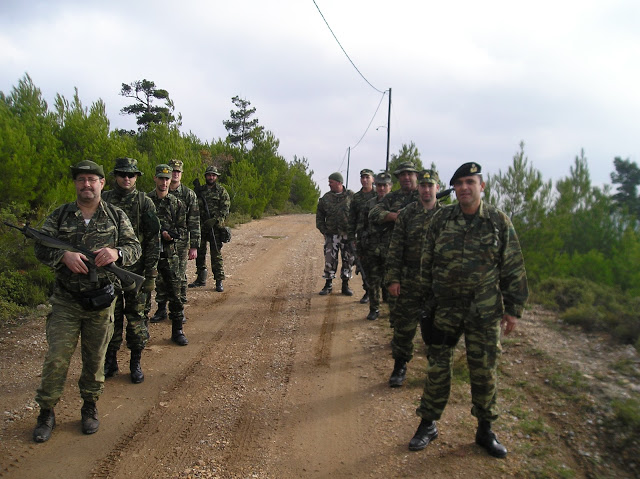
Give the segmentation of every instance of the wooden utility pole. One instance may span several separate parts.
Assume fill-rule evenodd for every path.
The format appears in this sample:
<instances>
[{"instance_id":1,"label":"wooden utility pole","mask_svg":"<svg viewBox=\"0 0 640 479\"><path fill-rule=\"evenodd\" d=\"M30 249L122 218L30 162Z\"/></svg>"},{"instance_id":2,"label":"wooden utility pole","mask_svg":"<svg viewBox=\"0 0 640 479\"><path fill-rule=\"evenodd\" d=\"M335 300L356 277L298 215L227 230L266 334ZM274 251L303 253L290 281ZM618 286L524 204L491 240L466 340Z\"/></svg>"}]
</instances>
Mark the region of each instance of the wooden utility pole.
<instances>
[{"instance_id":1,"label":"wooden utility pole","mask_svg":"<svg viewBox=\"0 0 640 479\"><path fill-rule=\"evenodd\" d=\"M390 142L390 127L391 105L391 100L392 90L390 87L389 90L388 113L387 136L387 142L386 159L386 163L385 170L388 171L389 167Z\"/></svg>"}]
</instances>

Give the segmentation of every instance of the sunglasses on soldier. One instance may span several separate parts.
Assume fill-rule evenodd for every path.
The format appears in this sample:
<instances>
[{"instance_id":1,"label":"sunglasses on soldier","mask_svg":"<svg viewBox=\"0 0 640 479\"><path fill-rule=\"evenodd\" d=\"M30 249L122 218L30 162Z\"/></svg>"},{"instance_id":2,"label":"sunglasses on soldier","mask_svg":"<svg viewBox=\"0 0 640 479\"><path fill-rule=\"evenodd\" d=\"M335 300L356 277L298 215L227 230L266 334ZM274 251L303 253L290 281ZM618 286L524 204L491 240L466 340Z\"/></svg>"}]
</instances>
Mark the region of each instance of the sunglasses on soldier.
<instances>
[{"instance_id":1,"label":"sunglasses on soldier","mask_svg":"<svg viewBox=\"0 0 640 479\"><path fill-rule=\"evenodd\" d=\"M137 173L129 172L119 172L119 171L115 173L117 177L118 176L124 178L132 178L137 176Z\"/></svg>"}]
</instances>

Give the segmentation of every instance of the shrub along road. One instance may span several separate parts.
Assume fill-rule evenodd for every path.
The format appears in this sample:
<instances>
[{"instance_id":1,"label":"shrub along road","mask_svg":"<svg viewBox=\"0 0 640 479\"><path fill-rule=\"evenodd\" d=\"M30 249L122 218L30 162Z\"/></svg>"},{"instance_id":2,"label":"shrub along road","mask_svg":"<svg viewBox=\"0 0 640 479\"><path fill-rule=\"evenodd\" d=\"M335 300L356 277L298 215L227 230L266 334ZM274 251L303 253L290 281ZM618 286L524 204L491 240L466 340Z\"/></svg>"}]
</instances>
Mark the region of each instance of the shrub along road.
<instances>
[{"instance_id":1,"label":"shrub along road","mask_svg":"<svg viewBox=\"0 0 640 479\"><path fill-rule=\"evenodd\" d=\"M33 400L45 347L43 317L37 317L3 326L0 342L0 409L4 414L0 438L0 477L110 477L260 477L478 477L636 477L634 466L619 467L620 455L601 448L602 425L595 405L607 400L597 394L624 394L626 390L604 388L610 364L627 356L635 367L628 374L637 374L636 352L612 347L601 338L585 338L574 331L569 335L546 325L553 317L539 310L528 311L515 334L504 343L500 404L505 412L494 428L510 452L506 460L495 460L474 444L475 420L469 413L470 399L462 348L456 354L456 380L449 405L439 425L440 437L424 451L413 453L406 448L419 422L414 411L421 392L425 366L424 348L416 337L417 355L409 365L408 380L401 389L390 389L386 383L392 368L387 311L375 323L364 320L369 308L359 303L361 278L353 280L354 297L317 295L322 286L322 237L315 229L312 214L264 218L234 229L233 240L223 248L227 274L224 293L216 293L211 285L189 291L185 329L190 345L181 348L170 343L170 325L166 322L151 325L151 340L142 357L146 380L137 386L128 381L128 351L119 351L120 375L108 380L99 404L100 430L90 437L80 432L79 357L74 355L65 393L56 410L57 425L50 441L40 445L30 441L38 410ZM593 371L580 370L587 362Z\"/></svg>"}]
</instances>

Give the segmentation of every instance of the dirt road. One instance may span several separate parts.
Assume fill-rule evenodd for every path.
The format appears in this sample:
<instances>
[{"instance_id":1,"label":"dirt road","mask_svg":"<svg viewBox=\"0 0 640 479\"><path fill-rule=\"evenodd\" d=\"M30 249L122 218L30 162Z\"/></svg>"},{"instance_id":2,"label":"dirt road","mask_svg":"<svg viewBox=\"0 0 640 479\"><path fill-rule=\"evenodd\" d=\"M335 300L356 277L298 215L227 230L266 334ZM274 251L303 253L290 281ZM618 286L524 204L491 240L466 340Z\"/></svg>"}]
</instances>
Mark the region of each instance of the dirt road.
<instances>
[{"instance_id":1,"label":"dirt road","mask_svg":"<svg viewBox=\"0 0 640 479\"><path fill-rule=\"evenodd\" d=\"M509 413L498 435L512 452L505 460L492 459L474 444L475 420L471 417L468 384L456 386L440 426L441 436L423 452L411 453L406 447L419 421L414 411L421 392L425 361L422 347L410 365L407 385L394 391L386 385L392 366L389 344L391 337L386 310L376 323L364 320L369 308L357 302L362 294L360 277L352 281L356 295L350 298L336 293L324 298L316 293L322 288L322 238L315 228L312 214L266 218L233 229L233 241L223 248L227 274L224 293L216 293L211 285L189 291L185 332L191 344L183 348L170 343L170 325L166 322L151 325L151 340L143 355L144 383L135 386L129 382L127 351L119 351L121 374L108 380L99 404L100 430L92 437L81 434L79 415L81 403L77 388L79 365L78 353L74 356L64 396L56 411L57 426L49 442L37 445L30 440L38 409L32 398L37 387L45 345L43 318L32 319L23 326L6 327L1 339L0 408L4 415L0 437L0 478L169 477L278 478L371 477L531 477L531 471L551 461L555 467L540 477L556 477L553 471L571 471L567 477L589 477L589 467L560 434L527 432L516 427L516 406L547 419L540 400L521 392L517 385L525 374L535 375L536 363L520 368L527 345L526 332L505 348L505 360L514 368L506 379L507 393L500 398Z\"/></svg>"}]
</instances>

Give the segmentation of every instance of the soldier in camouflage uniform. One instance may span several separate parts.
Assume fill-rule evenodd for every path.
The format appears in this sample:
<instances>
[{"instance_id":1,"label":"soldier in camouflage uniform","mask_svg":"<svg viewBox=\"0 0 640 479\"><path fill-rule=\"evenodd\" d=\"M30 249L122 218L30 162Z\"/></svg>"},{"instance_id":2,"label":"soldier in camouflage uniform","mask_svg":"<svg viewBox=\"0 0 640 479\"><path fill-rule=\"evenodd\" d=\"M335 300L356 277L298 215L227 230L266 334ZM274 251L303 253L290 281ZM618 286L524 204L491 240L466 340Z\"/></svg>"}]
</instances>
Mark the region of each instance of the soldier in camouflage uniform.
<instances>
[{"instance_id":1,"label":"soldier in camouflage uniform","mask_svg":"<svg viewBox=\"0 0 640 479\"><path fill-rule=\"evenodd\" d=\"M113 189L102 194L104 201L119 207L125 212L130 220L142 248L142 256L135 264L124 269L146 277L139 292L121 292L117 297L114 315L114 333L107 349L104 369L106 378L111 377L118 373L117 354L123 340L124 317L127 316L126 338L127 348L131 350L130 367L130 379L135 385L144 381L144 375L140 364L142 352L149 338L149 334L144 310L147 297L154 289L159 255L159 240L160 224L156 215L153 201L136 188L137 177L143 174L138 168L136 159L128 158L117 158L113 172L115 183Z\"/></svg>"},{"instance_id":2,"label":"soldier in camouflage uniform","mask_svg":"<svg viewBox=\"0 0 640 479\"><path fill-rule=\"evenodd\" d=\"M338 255L341 251L342 261L342 266L340 274L342 281L342 294L352 296L353 292L349 287L348 283L354 261L352 246L348 239L348 222L350 202L354 193L343 186L343 177L338 171L329 175L329 184L330 190L318 202L316 217L316 227L325 237L324 249L325 265L324 272L325 284L319 295L326 295L332 292L332 281L335 277L338 265Z\"/></svg>"},{"instance_id":3,"label":"soldier in camouflage uniform","mask_svg":"<svg viewBox=\"0 0 640 479\"><path fill-rule=\"evenodd\" d=\"M376 193L373 187L374 177L373 171L369 169L364 169L360 171L360 181L362 186L361 190L355 193L352 198L349 214L349 223L348 240L355 246L354 252L362 264L364 257L364 252L361 243L361 238L364 231L360 228L364 221L364 215L368 213L367 203L371 199L376 197ZM365 304L369 302L369 298L368 289L366 281L366 273L361 272L363 281L364 296L361 298L360 303Z\"/></svg>"},{"instance_id":4,"label":"soldier in camouflage uniform","mask_svg":"<svg viewBox=\"0 0 640 479\"><path fill-rule=\"evenodd\" d=\"M172 341L179 345L184 346L188 344L188 340L184 334L182 326L184 321L184 305L181 295L182 280L180 267L179 244L178 238L184 238L187 234L187 228L186 209L183 203L173 195L169 194L169 187L171 176L171 167L165 164L161 164L156 167L156 173L154 179L157 187L148 195L154 203L157 215L161 225L161 249L158 264L158 287L162 287L169 309L169 318L172 323Z\"/></svg>"},{"instance_id":5,"label":"soldier in camouflage uniform","mask_svg":"<svg viewBox=\"0 0 640 479\"><path fill-rule=\"evenodd\" d=\"M413 341L422 309L424 291L421 287L420 264L424 236L431 217L439 206L436 195L440 188L438 174L432 170L424 170L418 174L419 201L408 205L398 215L393 231L387 257L385 283L391 296L397 298L395 307L391 313L394 332L391 344L392 356L395 361L394 368L389 380L389 384L392 388L401 386L406 376L406 365L413 357Z\"/></svg>"},{"instance_id":6,"label":"soldier in camouflage uniform","mask_svg":"<svg viewBox=\"0 0 640 479\"><path fill-rule=\"evenodd\" d=\"M369 313L366 320L376 320L379 316L381 289L384 276L387 247L391 230L387 226L370 222L369 217L370 210L382 202L385 196L391 191L392 183L391 175L386 171L375 175L375 183L376 197L369 200L364 209L359 228L362 232L360 244L364 255L363 264L368 285L369 305Z\"/></svg>"},{"instance_id":7,"label":"soldier in camouflage uniform","mask_svg":"<svg viewBox=\"0 0 640 479\"><path fill-rule=\"evenodd\" d=\"M400 164L394 173L400 184L400 189L393 191L386 196L382 202L376 204L371 210L369 214L369 221L389 230L387 237L390 242L392 231L398 215L401 210L412 203L418 201L417 180L418 171L413 163L409 161ZM395 305L395 298L389 296L388 301L390 311L392 311ZM393 327L393 314L390 317L390 326Z\"/></svg>"},{"instance_id":8,"label":"soldier in camouflage uniform","mask_svg":"<svg viewBox=\"0 0 640 479\"><path fill-rule=\"evenodd\" d=\"M44 221L42 232L69 243L89 249L96 254L94 264L88 263L85 254L52 248L36 242L35 254L38 259L55 270L55 284L51 298L52 310L47 319L46 330L48 349L44 360L40 385L35 398L41 409L33 435L34 442L43 442L48 440L55 425L54 407L61 397L71 358L81 336L82 370L78 384L84 403L81 410L82 430L85 434L95 433L99 426L96 404L104 388L104 360L107 347L113 333L113 316L115 301L115 290L120 288L119 279L102 268L116 261L120 266L132 266L141 255L140 245L129 220L123 211L102 201L100 196L105 183L103 167L91 161L82 161L70 168L77 193L76 201L59 207ZM93 305L86 304L88 298L93 296Z\"/></svg>"},{"instance_id":9,"label":"soldier in camouflage uniform","mask_svg":"<svg viewBox=\"0 0 640 479\"><path fill-rule=\"evenodd\" d=\"M497 390L497 365L501 352L500 335L512 333L523 310L528 294L525 268L520 246L511 221L502 211L482 201L481 195L485 185L482 180L480 164L464 163L454 174L450 183L454 187L458 203L443 207L433 215L425 239L422 258L422 272L426 297L432 312L420 326L428 330L428 372L420 404L416 412L423 419L409 445L409 450L421 450L439 435L435 422L440 418L449 398L454 350L460 336L464 334L471 383L472 413L478 420L476 442L492 456L501 458L506 456L507 450L497 439L490 424L498 418L496 402Z\"/></svg>"},{"instance_id":10,"label":"soldier in camouflage uniform","mask_svg":"<svg viewBox=\"0 0 640 479\"><path fill-rule=\"evenodd\" d=\"M196 193L200 213L201 239L196 260L197 278L189 287L198 287L206 285L207 273L206 262L207 246L209 242L210 248L212 273L216 282L216 291L223 292L224 268L223 258L221 252L224 237L228 234L224 228L224 222L229 214L230 206L230 198L225 188L217 182L219 175L218 169L213 166L208 166L205 172L206 183Z\"/></svg>"},{"instance_id":11,"label":"soldier in camouflage uniform","mask_svg":"<svg viewBox=\"0 0 640 479\"><path fill-rule=\"evenodd\" d=\"M200 217L197 198L194 191L182 184L181 180L183 169L183 163L181 160L173 159L168 163L172 170L172 176L170 186L170 193L180 199L186 208L188 234L184 235L176 242L179 258L179 274L182 279L180 294L183 304L187 303L187 281L186 272L188 260L195 260L197 257L198 248L200 244ZM166 290L163 289L161 280L156 287L156 301L158 305L157 311L152 318L151 322L157 322L161 321L167 317L166 304L167 306L167 299Z\"/></svg>"}]
</instances>

